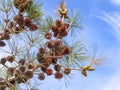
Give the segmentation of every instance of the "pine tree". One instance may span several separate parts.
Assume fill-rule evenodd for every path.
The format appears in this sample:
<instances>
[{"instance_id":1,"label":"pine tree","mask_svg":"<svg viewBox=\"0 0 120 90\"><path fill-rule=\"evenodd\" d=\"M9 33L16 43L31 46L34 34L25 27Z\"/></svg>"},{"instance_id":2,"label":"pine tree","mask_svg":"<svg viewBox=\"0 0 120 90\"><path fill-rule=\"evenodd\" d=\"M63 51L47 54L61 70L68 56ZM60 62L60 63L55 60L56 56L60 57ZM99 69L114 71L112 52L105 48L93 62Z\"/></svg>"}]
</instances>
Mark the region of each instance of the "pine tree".
<instances>
[{"instance_id":1,"label":"pine tree","mask_svg":"<svg viewBox=\"0 0 120 90\"><path fill-rule=\"evenodd\" d=\"M64 1L60 2L60 3L57 10L57 19L55 19L51 17L44 14L42 7L42 3L37 3L36 4L34 0L1 0L0 3L1 3L0 12L2 12L1 20L0 25L1 29L0 38L0 49L1 53L5 54L4 57L1 57L0 62L1 69L0 70L0 90L5 90L5 88L13 89L16 90L16 87L21 83L25 83L27 82L35 76L33 75L37 75L39 80L43 80L48 76L54 75L55 80L56 79L61 79L65 77L63 76L69 76L73 70L80 71L83 76L87 77L87 72L90 71L94 71L93 64L95 64L95 59L89 60L90 57L86 48L82 42L83 41L76 38L75 39L73 34L76 34L76 32L80 34L80 29L82 29L81 21L81 17L79 17L79 12L74 11L72 12L68 9L65 2ZM80 63L82 62L83 64Z\"/></svg>"}]
</instances>

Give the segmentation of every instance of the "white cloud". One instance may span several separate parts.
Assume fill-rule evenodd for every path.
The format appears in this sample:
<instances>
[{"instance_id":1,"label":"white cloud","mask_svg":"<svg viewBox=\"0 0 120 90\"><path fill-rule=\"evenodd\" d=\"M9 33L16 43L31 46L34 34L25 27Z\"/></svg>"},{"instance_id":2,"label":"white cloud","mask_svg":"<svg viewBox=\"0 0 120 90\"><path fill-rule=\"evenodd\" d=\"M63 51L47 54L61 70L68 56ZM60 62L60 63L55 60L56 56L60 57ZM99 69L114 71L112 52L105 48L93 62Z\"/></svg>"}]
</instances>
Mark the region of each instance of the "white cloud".
<instances>
[{"instance_id":1,"label":"white cloud","mask_svg":"<svg viewBox=\"0 0 120 90\"><path fill-rule=\"evenodd\" d=\"M120 5L120 0L111 0L112 3L116 5Z\"/></svg>"},{"instance_id":2,"label":"white cloud","mask_svg":"<svg viewBox=\"0 0 120 90\"><path fill-rule=\"evenodd\" d=\"M103 16L97 17L103 20L108 23L108 24L112 26L113 29L111 29L114 35L120 40L120 13L116 12L114 13L110 13L102 12Z\"/></svg>"}]
</instances>

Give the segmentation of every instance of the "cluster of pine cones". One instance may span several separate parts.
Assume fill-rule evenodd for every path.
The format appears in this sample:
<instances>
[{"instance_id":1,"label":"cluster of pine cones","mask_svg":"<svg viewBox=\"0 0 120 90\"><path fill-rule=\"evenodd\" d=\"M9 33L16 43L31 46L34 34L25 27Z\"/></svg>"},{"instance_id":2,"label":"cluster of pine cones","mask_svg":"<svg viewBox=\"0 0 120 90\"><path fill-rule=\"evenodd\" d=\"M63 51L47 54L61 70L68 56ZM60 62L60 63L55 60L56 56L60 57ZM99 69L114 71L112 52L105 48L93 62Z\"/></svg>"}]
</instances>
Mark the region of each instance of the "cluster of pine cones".
<instances>
[{"instance_id":1,"label":"cluster of pine cones","mask_svg":"<svg viewBox=\"0 0 120 90\"><path fill-rule=\"evenodd\" d=\"M7 85L7 87L14 87L16 82L19 83L24 83L30 79L31 79L34 77L34 73L37 69L41 71L36 75L38 75L38 79L43 80L44 80L46 76L55 75L53 76L57 79L59 79L63 78L64 75L68 75L71 73L71 69L62 65L61 64L63 58L71 53L71 49L62 42L62 38L68 35L69 24L64 21L63 18L64 16L65 15L60 15L60 20L56 20L55 22L51 27L50 31L46 32L45 32L44 36L46 39L47 40L44 46L45 47L40 47L36 57L38 64L34 63L34 60L29 60L29 62L23 58L21 59L17 62L18 66L16 67L10 67L6 66L6 62L12 63L16 62L15 59L16 59L14 55L8 56L0 59L0 64L1 64L7 68L7 75L13 77L8 80L2 79L2 81L0 81L1 84L2 82L3 88ZM29 18L24 16L25 9L30 6L29 5L28 0L19 0L14 0L14 4L18 11L18 14L13 17L13 20L5 20L6 24L7 22L7 27L4 28L4 33L1 33L0 36L0 46L5 46L5 43L2 41L10 39L10 34L14 34L12 33L18 34L23 31L26 30L34 31L38 29L38 26L32 22L33 21ZM30 1L32 2L32 0L29 0ZM1 87L0 89L2 89Z\"/></svg>"},{"instance_id":2,"label":"cluster of pine cones","mask_svg":"<svg viewBox=\"0 0 120 90\"><path fill-rule=\"evenodd\" d=\"M44 74L49 75L47 76L51 75L54 75L56 79L61 79L63 77L63 73L67 75L70 74L71 70L70 68L61 67L63 66L58 63L61 62L62 62L62 58L65 56L70 54L71 50L69 47L63 44L61 38L65 37L66 35L67 37L67 32L68 34L67 30L69 26L69 24L63 23L64 22L60 20L56 20L55 23L56 24L51 26L52 33L48 32L45 33L45 38L48 39L48 40L45 45L45 47L42 47L40 48L38 53L37 54L37 59L39 63L40 64L41 64L40 70L41 68L42 72L42 73L39 74L39 79L42 80L46 77L45 76ZM50 67L54 67L55 68L50 68ZM52 39L53 37L54 39L54 40Z\"/></svg>"},{"instance_id":3,"label":"cluster of pine cones","mask_svg":"<svg viewBox=\"0 0 120 90\"><path fill-rule=\"evenodd\" d=\"M44 33L44 38L45 36L46 41L42 47L40 47L36 55L35 59L31 58L30 57L27 61L25 57L21 57L20 60L16 61L16 56L14 55L10 55L6 57L0 59L0 64L4 66L6 69L7 75L6 79L0 78L0 90L5 90L6 86L10 88L12 87L14 88L16 84L25 83L29 80L33 78L35 74L38 75L38 79L40 80L44 80L47 76L49 76L53 75L55 79L62 79L65 75L69 75L71 72L71 70L80 70L83 75L86 76L87 76L87 71L92 71L95 69L90 65L82 66L76 69L77 68L73 69L68 64L66 65L67 60L66 59L71 53L72 52L71 48L64 43L63 44L62 39L68 35L68 31L70 28L70 24L66 22L65 18L66 19L69 18L67 14L68 10L66 7L66 5L63 1L58 8L58 12L60 15L60 19L55 21L54 20L54 24L52 24L50 30ZM14 0L14 5L18 11L18 15L14 15L13 20L11 19L12 20L5 19L6 27L3 28L4 32L2 33L0 33L0 45L1 47L6 45L4 41L5 40L9 40L11 35L14 33L17 34L21 33L23 31L34 31L38 30L38 26L35 24L31 18L24 16L26 8L30 7L30 6L33 2L33 0ZM15 63L18 65L11 67L13 66L7 66L6 64L7 62L11 63ZM37 64L36 62L37 60Z\"/></svg>"},{"instance_id":4,"label":"cluster of pine cones","mask_svg":"<svg viewBox=\"0 0 120 90\"><path fill-rule=\"evenodd\" d=\"M33 31L34 31L38 29L38 26L31 21L33 20L28 17L25 17L24 13L25 15L25 9L29 7L31 4L32 2L33 4L33 0L14 0L14 5L17 9L18 10L18 14L16 15L14 15L13 20L8 19L8 18L4 20L6 24L6 27L3 28L3 33L0 33L0 47L2 47L6 45L4 41L5 40L11 39L10 38L10 34L14 34L12 33L17 34L18 34L23 31L26 30L30 29L28 30Z\"/></svg>"}]
</instances>

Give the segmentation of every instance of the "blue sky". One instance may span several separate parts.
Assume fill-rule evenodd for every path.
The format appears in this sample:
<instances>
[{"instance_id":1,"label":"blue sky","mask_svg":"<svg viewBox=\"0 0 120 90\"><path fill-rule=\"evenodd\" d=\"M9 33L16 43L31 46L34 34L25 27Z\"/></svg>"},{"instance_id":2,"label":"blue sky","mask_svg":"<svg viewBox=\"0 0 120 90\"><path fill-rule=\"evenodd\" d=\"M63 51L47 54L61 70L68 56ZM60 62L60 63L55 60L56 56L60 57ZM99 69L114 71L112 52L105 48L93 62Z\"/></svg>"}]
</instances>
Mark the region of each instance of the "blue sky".
<instances>
[{"instance_id":1,"label":"blue sky","mask_svg":"<svg viewBox=\"0 0 120 90\"><path fill-rule=\"evenodd\" d=\"M59 90L60 87L60 90L120 90L120 84L119 86L120 80L120 72L119 68L120 58L120 10L120 0L65 0L69 9L77 9L81 11L82 13L82 18L84 18L84 20L82 22L84 29L84 30L80 32L83 34L86 46L91 49L93 48L96 43L98 47L98 51L103 51L103 53L102 54L109 58L108 59L108 60L102 63L104 64L100 66L97 66L95 71L93 72L88 73L88 77L86 78L81 75L80 72L75 72L73 73L74 79L68 80L71 82L70 83L67 88L65 87L64 80L57 81L53 79L49 78L45 81L42 82L40 90ZM60 0L44 0L43 7L44 10L47 14L56 15L55 10L56 8L57 10L57 5L59 4Z\"/></svg>"},{"instance_id":2,"label":"blue sky","mask_svg":"<svg viewBox=\"0 0 120 90\"><path fill-rule=\"evenodd\" d=\"M83 76L82 76L80 72L75 72L73 71L71 76L72 78L73 79L69 79L70 84L67 85L67 88L66 88L64 79L61 79L60 81L50 77L47 77L47 79L43 81L40 81L39 87L40 89L38 90L120 90L120 72L119 68L120 60L120 0L65 0L66 4L67 2L67 7L72 10L73 9L77 9L81 11L81 16L83 19L82 23L84 30L81 31L82 35L83 35L84 41L86 45L90 50L92 52L94 45L97 45L98 49L98 52L102 52L101 56L106 56L108 59L105 61L103 61L103 64L99 66L95 66L96 70L92 72L88 72L88 76L87 78ZM56 13L55 10L56 10L60 1L60 0L41 0L42 1L43 1L43 9L45 12L47 14L52 16L57 14ZM35 0L39 2L40 0L39 0ZM0 56L3 56L2 53Z\"/></svg>"}]
</instances>

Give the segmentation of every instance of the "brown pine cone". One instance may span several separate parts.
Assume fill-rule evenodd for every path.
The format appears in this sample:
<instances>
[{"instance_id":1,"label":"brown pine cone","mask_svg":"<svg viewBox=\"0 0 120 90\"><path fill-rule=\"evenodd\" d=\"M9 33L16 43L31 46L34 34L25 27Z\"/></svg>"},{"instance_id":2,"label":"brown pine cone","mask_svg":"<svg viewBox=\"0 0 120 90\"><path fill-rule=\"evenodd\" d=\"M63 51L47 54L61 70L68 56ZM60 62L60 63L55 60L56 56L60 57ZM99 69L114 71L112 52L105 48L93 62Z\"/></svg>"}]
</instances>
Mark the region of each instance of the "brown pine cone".
<instances>
[{"instance_id":1,"label":"brown pine cone","mask_svg":"<svg viewBox=\"0 0 120 90\"><path fill-rule=\"evenodd\" d=\"M40 73L38 76L38 79L43 80L45 79L45 74L44 73Z\"/></svg>"},{"instance_id":2,"label":"brown pine cone","mask_svg":"<svg viewBox=\"0 0 120 90\"><path fill-rule=\"evenodd\" d=\"M13 75L14 72L14 68L13 67L9 67L7 70L7 74L12 75Z\"/></svg>"},{"instance_id":3,"label":"brown pine cone","mask_svg":"<svg viewBox=\"0 0 120 90\"><path fill-rule=\"evenodd\" d=\"M5 42L0 40L0 47L3 47L7 44Z\"/></svg>"},{"instance_id":4,"label":"brown pine cone","mask_svg":"<svg viewBox=\"0 0 120 90\"><path fill-rule=\"evenodd\" d=\"M25 73L25 78L28 79L29 79L33 78L34 74L33 71L28 70L28 71L25 72L24 75Z\"/></svg>"},{"instance_id":5,"label":"brown pine cone","mask_svg":"<svg viewBox=\"0 0 120 90\"><path fill-rule=\"evenodd\" d=\"M54 65L54 69L57 71L60 71L61 70L61 66L59 64L55 64L57 65Z\"/></svg>"},{"instance_id":6,"label":"brown pine cone","mask_svg":"<svg viewBox=\"0 0 120 90\"><path fill-rule=\"evenodd\" d=\"M51 33L47 32L45 34L45 38L47 39L51 39L52 35Z\"/></svg>"},{"instance_id":7,"label":"brown pine cone","mask_svg":"<svg viewBox=\"0 0 120 90\"><path fill-rule=\"evenodd\" d=\"M53 70L49 68L46 70L46 74L48 75L52 75L53 74Z\"/></svg>"},{"instance_id":8,"label":"brown pine cone","mask_svg":"<svg viewBox=\"0 0 120 90\"><path fill-rule=\"evenodd\" d=\"M4 65L6 62L6 58L1 58L0 62L2 62L0 63Z\"/></svg>"},{"instance_id":9,"label":"brown pine cone","mask_svg":"<svg viewBox=\"0 0 120 90\"><path fill-rule=\"evenodd\" d=\"M69 68L65 68L64 71L65 74L68 75L71 73L71 69Z\"/></svg>"},{"instance_id":10,"label":"brown pine cone","mask_svg":"<svg viewBox=\"0 0 120 90\"><path fill-rule=\"evenodd\" d=\"M26 59L20 59L19 62L20 65L24 65L26 61L24 60Z\"/></svg>"},{"instance_id":11,"label":"brown pine cone","mask_svg":"<svg viewBox=\"0 0 120 90\"><path fill-rule=\"evenodd\" d=\"M55 75L56 80L57 79L61 79L63 76L64 75L60 72L56 72Z\"/></svg>"},{"instance_id":12,"label":"brown pine cone","mask_svg":"<svg viewBox=\"0 0 120 90\"><path fill-rule=\"evenodd\" d=\"M15 56L11 55L13 56L9 56L5 59L8 61L12 63L15 59Z\"/></svg>"},{"instance_id":13,"label":"brown pine cone","mask_svg":"<svg viewBox=\"0 0 120 90\"><path fill-rule=\"evenodd\" d=\"M23 21L25 22L25 26L30 27L32 23L31 19L27 18Z\"/></svg>"}]
</instances>

